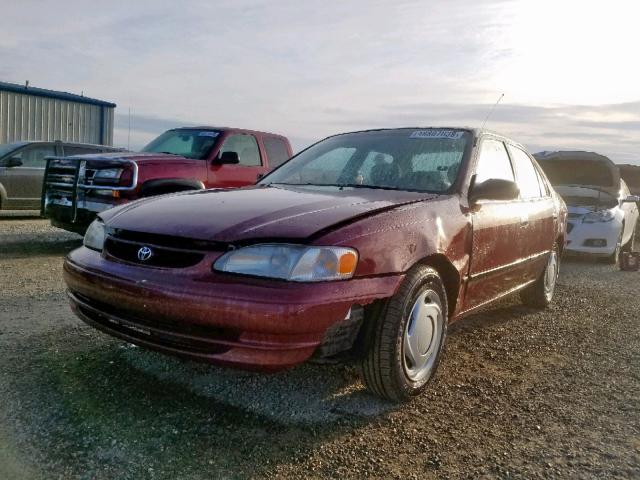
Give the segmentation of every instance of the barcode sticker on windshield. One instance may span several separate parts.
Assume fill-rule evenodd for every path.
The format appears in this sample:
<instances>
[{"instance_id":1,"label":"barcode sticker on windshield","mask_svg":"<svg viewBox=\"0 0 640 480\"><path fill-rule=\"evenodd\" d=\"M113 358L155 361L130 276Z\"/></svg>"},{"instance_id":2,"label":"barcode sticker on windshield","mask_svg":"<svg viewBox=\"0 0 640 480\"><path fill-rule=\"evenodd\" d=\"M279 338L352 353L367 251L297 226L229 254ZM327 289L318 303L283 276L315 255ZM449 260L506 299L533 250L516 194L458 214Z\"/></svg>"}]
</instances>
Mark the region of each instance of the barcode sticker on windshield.
<instances>
[{"instance_id":1,"label":"barcode sticker on windshield","mask_svg":"<svg viewBox=\"0 0 640 480\"><path fill-rule=\"evenodd\" d=\"M214 131L201 131L203 132L199 132L198 136L215 137L217 137L219 133Z\"/></svg>"},{"instance_id":2,"label":"barcode sticker on windshield","mask_svg":"<svg viewBox=\"0 0 640 480\"><path fill-rule=\"evenodd\" d=\"M421 130L412 132L409 138L415 138L426 139L430 138L439 139L461 139L464 133L465 132L457 130L450 130L430 129L428 130Z\"/></svg>"}]
</instances>

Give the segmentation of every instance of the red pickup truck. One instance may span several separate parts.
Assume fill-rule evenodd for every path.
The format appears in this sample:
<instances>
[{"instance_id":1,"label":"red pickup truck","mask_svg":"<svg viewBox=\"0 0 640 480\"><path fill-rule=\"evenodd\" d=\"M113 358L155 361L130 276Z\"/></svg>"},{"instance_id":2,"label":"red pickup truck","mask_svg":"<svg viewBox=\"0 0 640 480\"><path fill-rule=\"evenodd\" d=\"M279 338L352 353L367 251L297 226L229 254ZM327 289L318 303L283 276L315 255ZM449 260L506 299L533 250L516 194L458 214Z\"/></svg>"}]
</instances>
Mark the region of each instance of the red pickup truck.
<instances>
[{"instance_id":1,"label":"red pickup truck","mask_svg":"<svg viewBox=\"0 0 640 480\"><path fill-rule=\"evenodd\" d=\"M231 188L254 184L261 175L283 163L291 157L292 151L288 138L276 134L231 128L205 127L188 127L168 130L150 143L139 153L127 152L80 155L69 157L48 157L43 188L41 210L42 215L50 219L52 225L82 234L98 213L113 207L139 198L181 191L211 188Z\"/></svg>"}]
</instances>

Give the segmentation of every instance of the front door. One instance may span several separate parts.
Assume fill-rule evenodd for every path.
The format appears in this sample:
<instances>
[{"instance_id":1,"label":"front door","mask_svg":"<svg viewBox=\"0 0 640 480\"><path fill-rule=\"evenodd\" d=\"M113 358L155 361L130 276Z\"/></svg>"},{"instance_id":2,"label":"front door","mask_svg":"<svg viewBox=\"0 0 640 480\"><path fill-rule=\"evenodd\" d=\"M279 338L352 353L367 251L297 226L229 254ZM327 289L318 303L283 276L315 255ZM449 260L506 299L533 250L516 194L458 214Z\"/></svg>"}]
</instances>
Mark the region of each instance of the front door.
<instances>
[{"instance_id":1,"label":"front door","mask_svg":"<svg viewBox=\"0 0 640 480\"><path fill-rule=\"evenodd\" d=\"M45 157L56 155L55 145L38 144L26 146L16 152L10 157L21 161L22 165L11 167L3 167L1 174L1 182L6 190L7 198L7 205L2 207L8 209L39 209L45 165L46 164Z\"/></svg>"},{"instance_id":2,"label":"front door","mask_svg":"<svg viewBox=\"0 0 640 480\"><path fill-rule=\"evenodd\" d=\"M239 164L216 164L215 158L210 165L208 175L209 188L233 188L255 184L259 174L266 173L267 169L261 156L256 137L248 133L232 133L222 140L222 144L216 157L219 158L225 152L235 152L238 154Z\"/></svg>"},{"instance_id":3,"label":"front door","mask_svg":"<svg viewBox=\"0 0 640 480\"><path fill-rule=\"evenodd\" d=\"M472 214L473 232L469 276L465 297L465 310L482 305L508 292L521 284L522 261L526 254L523 248L523 233L528 220L520 208L520 199L506 201L481 200L473 207ZM515 181L512 165L503 142L487 136L482 141L476 167L476 174L473 181L478 184L490 179L502 179Z\"/></svg>"}]
</instances>

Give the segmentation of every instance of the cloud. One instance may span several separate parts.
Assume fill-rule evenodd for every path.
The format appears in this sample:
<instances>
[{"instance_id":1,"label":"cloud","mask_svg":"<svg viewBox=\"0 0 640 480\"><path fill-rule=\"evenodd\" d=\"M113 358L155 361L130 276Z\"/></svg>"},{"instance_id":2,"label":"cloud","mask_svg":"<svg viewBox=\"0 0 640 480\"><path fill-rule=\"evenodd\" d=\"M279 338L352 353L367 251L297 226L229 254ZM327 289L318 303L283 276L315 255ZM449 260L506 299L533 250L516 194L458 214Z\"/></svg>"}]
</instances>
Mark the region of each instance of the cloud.
<instances>
[{"instance_id":1,"label":"cloud","mask_svg":"<svg viewBox=\"0 0 640 480\"><path fill-rule=\"evenodd\" d=\"M480 124L499 93L506 93L504 104L497 108L489 124L533 148L582 145L632 161L640 147L632 137L637 133L639 69L626 52L625 46L640 44L640 30L629 27L637 7L611 0L607 9L595 9L573 0L552 4L550 0L455 0L426 2L415 0L352 0L348 2L277 0L241 0L162 2L148 0L89 3L78 0L54 2L24 1L4 4L0 18L0 79L22 83L28 78L34 86L77 92L117 103L116 140L119 145L128 139L127 109L134 111L131 145L141 146L162 130L175 125L220 124L280 132L292 137L296 149L339 130L406 124ZM59 15L61 9L74 15Z\"/></svg>"}]
</instances>

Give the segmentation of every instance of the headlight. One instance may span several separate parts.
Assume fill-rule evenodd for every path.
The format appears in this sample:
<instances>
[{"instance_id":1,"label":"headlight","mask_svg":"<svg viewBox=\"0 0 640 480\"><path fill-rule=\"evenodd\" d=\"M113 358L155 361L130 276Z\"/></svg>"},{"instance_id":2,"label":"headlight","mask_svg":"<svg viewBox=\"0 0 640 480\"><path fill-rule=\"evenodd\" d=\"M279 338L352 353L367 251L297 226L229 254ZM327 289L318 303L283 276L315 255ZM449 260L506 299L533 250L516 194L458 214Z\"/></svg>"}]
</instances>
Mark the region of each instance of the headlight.
<instances>
[{"instance_id":1,"label":"headlight","mask_svg":"<svg viewBox=\"0 0 640 480\"><path fill-rule=\"evenodd\" d=\"M590 212L584 216L582 222L585 223L592 223L611 222L615 217L615 213L611 210L597 210L599 211Z\"/></svg>"},{"instance_id":2,"label":"headlight","mask_svg":"<svg viewBox=\"0 0 640 480\"><path fill-rule=\"evenodd\" d=\"M105 169L97 170L93 178L94 180L99 179L103 180L107 180L119 179L124 169L118 168L112 168L110 169Z\"/></svg>"},{"instance_id":3,"label":"headlight","mask_svg":"<svg viewBox=\"0 0 640 480\"><path fill-rule=\"evenodd\" d=\"M88 248L100 251L102 250L104 245L105 239L105 227L104 223L100 219L96 219L91 223L86 232L84 238L83 244Z\"/></svg>"},{"instance_id":4,"label":"headlight","mask_svg":"<svg viewBox=\"0 0 640 480\"><path fill-rule=\"evenodd\" d=\"M218 271L229 272L301 282L311 282L348 279L352 277L355 271L358 259L357 251L351 248L339 247L323 247L277 244L262 244L241 248L224 254L214 263L213 268Z\"/></svg>"}]
</instances>

